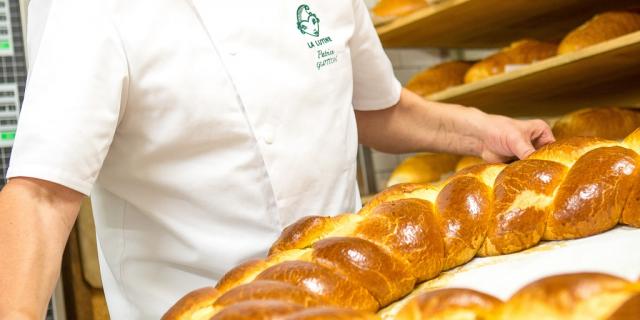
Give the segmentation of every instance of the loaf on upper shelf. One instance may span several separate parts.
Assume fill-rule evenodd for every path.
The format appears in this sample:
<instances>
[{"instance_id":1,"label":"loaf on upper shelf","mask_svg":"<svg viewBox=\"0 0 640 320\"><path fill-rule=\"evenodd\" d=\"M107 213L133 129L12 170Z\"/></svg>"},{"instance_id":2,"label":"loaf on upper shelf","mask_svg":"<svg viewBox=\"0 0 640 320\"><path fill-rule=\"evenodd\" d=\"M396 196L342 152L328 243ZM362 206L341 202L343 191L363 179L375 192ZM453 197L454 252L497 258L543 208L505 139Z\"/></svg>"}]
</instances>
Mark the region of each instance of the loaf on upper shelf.
<instances>
[{"instance_id":1,"label":"loaf on upper shelf","mask_svg":"<svg viewBox=\"0 0 640 320\"><path fill-rule=\"evenodd\" d=\"M563 54L580 50L586 47L619 37L632 32L640 30L640 15L635 13L622 11L613 11L611 12L605 12L597 15L565 36L558 48L558 54Z\"/></svg>"},{"instance_id":2,"label":"loaf on upper shelf","mask_svg":"<svg viewBox=\"0 0 640 320\"><path fill-rule=\"evenodd\" d=\"M424 153L406 158L401 164L397 166L391 174L387 182L387 187L402 183L426 183L440 181L446 173L453 171L460 157L452 154L433 154Z\"/></svg>"},{"instance_id":3,"label":"loaf on upper shelf","mask_svg":"<svg viewBox=\"0 0 640 320\"><path fill-rule=\"evenodd\" d=\"M371 10L374 15L381 18L394 18L406 15L417 10L424 8L428 6L428 2L425 0L380 0Z\"/></svg>"},{"instance_id":4,"label":"loaf on upper shelf","mask_svg":"<svg viewBox=\"0 0 640 320\"><path fill-rule=\"evenodd\" d=\"M421 96L427 96L433 93L441 91L450 87L460 85L464 83L464 78L466 73L472 64L464 61L448 61L426 69L415 75L407 82L406 87L409 90Z\"/></svg>"},{"instance_id":5,"label":"loaf on upper shelf","mask_svg":"<svg viewBox=\"0 0 640 320\"><path fill-rule=\"evenodd\" d=\"M518 68L524 65L528 65L537 61L543 60L556 55L557 48L556 44L530 39L524 39L512 43L509 47L504 48L498 52L474 64L467 72L464 79L465 84L481 80L489 77L507 72L511 68Z\"/></svg>"},{"instance_id":6,"label":"loaf on upper shelf","mask_svg":"<svg viewBox=\"0 0 640 320\"><path fill-rule=\"evenodd\" d=\"M554 124L552 129L554 136L558 139L574 136L592 136L615 140L621 140L640 126L640 111L628 108L612 107L602 107L600 108L589 108L581 109L565 115L557 120Z\"/></svg>"},{"instance_id":7,"label":"loaf on upper shelf","mask_svg":"<svg viewBox=\"0 0 640 320\"><path fill-rule=\"evenodd\" d=\"M504 302L495 297L475 290L454 288L436 290L421 294L409 301L392 319L397 320L440 320L473 319L514 320L543 319L548 320L563 320L567 319L584 320L627 320L640 319L640 283L630 281L616 276L599 273L575 273L550 276L535 281L519 290Z\"/></svg>"},{"instance_id":8,"label":"loaf on upper shelf","mask_svg":"<svg viewBox=\"0 0 640 320\"><path fill-rule=\"evenodd\" d=\"M248 261L230 270L205 297L208 307L194 308L203 304L192 299L183 299L172 308L165 319L221 318L240 307L244 312L294 314L305 308L329 307L354 309L360 312L373 312L401 298L413 290L416 284L438 276L441 272L466 263L476 256L492 256L517 252L534 246L542 240L565 240L585 237L608 231L619 223L640 228L640 128L619 142L593 137L575 137L555 142L539 149L526 159L509 164L483 164L464 169L438 184L400 184L381 192L356 214L305 217L284 229L266 258ZM288 309L282 307L282 303L295 306Z\"/></svg>"}]
</instances>

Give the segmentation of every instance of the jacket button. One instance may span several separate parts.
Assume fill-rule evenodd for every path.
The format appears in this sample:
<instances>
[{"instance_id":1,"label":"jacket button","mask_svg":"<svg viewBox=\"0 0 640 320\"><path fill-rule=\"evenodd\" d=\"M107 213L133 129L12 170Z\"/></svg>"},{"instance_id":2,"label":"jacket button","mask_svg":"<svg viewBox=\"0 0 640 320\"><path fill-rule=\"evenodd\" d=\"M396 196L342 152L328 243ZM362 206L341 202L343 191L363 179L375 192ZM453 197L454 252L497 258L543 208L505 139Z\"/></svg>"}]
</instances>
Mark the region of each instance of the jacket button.
<instances>
[{"instance_id":1,"label":"jacket button","mask_svg":"<svg viewBox=\"0 0 640 320\"><path fill-rule=\"evenodd\" d=\"M270 126L266 126L264 131L263 134L262 138L265 143L270 145L271 144L274 142L274 131L272 127Z\"/></svg>"}]
</instances>

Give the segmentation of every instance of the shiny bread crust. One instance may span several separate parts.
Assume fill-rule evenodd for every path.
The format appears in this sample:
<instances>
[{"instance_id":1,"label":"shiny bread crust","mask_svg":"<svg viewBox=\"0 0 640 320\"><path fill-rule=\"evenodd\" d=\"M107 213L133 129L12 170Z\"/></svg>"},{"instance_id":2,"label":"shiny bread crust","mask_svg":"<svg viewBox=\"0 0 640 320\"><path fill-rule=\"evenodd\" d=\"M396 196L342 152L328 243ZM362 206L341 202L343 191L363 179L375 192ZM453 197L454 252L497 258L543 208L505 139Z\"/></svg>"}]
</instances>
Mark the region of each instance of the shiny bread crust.
<instances>
[{"instance_id":1,"label":"shiny bread crust","mask_svg":"<svg viewBox=\"0 0 640 320\"><path fill-rule=\"evenodd\" d=\"M595 137L575 137L563 139L539 149L526 159L509 164L480 164L463 169L438 184L399 184L381 192L356 214L344 214L333 217L306 217L286 228L267 257L245 263L231 270L221 279L212 295L204 295L201 302L197 292L186 296L170 310L165 319L190 319L187 315L198 314L197 308L201 308L200 315L225 316L254 306L258 316L269 313L270 308L288 315L306 308L350 308L362 313L372 312L402 298L414 289L416 284L435 277L443 271L463 264L476 256L494 256L520 251L536 245L540 240L572 239L590 236L606 231L621 223L637 227L640 220L640 168L640 128L619 142ZM629 287L628 283L615 277L590 274L576 277L544 279L525 288L498 309L513 319L527 319L517 307L517 301L528 301L541 292L571 297L570 304L579 305L578 314L614 311L630 295L624 290L622 295L599 295L597 299L571 296L602 288ZM467 297L488 303L491 299L467 292ZM601 310L593 306L601 303L611 307ZM461 312L460 300L444 300L451 305L458 303ZM631 303L622 310L634 310L635 305Z\"/></svg>"},{"instance_id":2,"label":"shiny bread crust","mask_svg":"<svg viewBox=\"0 0 640 320\"><path fill-rule=\"evenodd\" d=\"M640 30L640 14L622 11L611 11L599 14L567 34L558 47L558 54L564 54L577 51L590 46L612 39L619 37L632 32Z\"/></svg>"}]
</instances>

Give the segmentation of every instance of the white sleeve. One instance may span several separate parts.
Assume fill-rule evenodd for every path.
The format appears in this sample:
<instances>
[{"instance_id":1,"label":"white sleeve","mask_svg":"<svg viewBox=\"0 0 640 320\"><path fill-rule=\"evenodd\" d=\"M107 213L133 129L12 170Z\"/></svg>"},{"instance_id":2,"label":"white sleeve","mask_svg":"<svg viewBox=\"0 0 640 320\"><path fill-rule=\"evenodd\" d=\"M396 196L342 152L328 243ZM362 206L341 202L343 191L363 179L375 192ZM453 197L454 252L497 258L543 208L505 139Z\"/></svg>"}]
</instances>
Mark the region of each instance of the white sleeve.
<instances>
[{"instance_id":1,"label":"white sleeve","mask_svg":"<svg viewBox=\"0 0 640 320\"><path fill-rule=\"evenodd\" d=\"M351 54L354 84L353 101L354 108L358 110L377 110L387 108L396 104L399 100L402 87L394 75L392 66L382 47L366 6L362 0L353 0L355 23L355 28L353 36L349 43Z\"/></svg>"},{"instance_id":2,"label":"white sleeve","mask_svg":"<svg viewBox=\"0 0 640 320\"><path fill-rule=\"evenodd\" d=\"M109 19L109 15L102 0L57 0L51 2L48 14L33 15L47 18L44 30L40 24L44 21L29 19L30 29L43 29L41 40L33 42L38 50L29 49L31 67L7 177L25 176L46 180L60 184L85 194L89 193L97 177L110 145L123 108L128 84L128 64L117 31Z\"/></svg>"}]
</instances>

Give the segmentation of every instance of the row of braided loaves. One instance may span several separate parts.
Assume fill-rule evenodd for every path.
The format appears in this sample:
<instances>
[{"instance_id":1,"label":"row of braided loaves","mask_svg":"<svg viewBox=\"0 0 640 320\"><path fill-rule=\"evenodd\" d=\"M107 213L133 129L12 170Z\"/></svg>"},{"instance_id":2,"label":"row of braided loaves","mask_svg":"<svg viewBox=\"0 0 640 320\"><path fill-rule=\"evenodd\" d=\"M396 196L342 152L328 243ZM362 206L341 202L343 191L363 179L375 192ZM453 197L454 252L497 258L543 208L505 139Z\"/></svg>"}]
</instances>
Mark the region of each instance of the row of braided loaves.
<instances>
[{"instance_id":1,"label":"row of braided loaves","mask_svg":"<svg viewBox=\"0 0 640 320\"><path fill-rule=\"evenodd\" d=\"M303 218L285 229L273 245L267 258L247 262L229 271L219 282L215 288L187 295L166 314L165 319L233 319L228 315L246 314L251 309L260 314L253 319L270 319L273 314L290 313L281 304L318 308L332 307L336 317L347 312L342 308L371 313L411 292L417 283L436 277L442 271L464 264L476 256L489 256L506 254L532 247L542 240L561 240L585 237L609 230L619 223L640 228L640 184L638 164L640 160L640 128L619 142L593 137L573 137L543 147L524 160L509 164L482 164L462 170L438 185L418 184L401 184L383 191L356 214L344 214L333 217L312 216ZM306 319L303 315L292 319Z\"/></svg>"},{"instance_id":2,"label":"row of braided loaves","mask_svg":"<svg viewBox=\"0 0 640 320\"><path fill-rule=\"evenodd\" d=\"M589 320L640 320L640 282L631 282L615 276L599 273L575 273L550 276L533 282L519 290L504 302L490 295L473 290L453 288L430 291L411 299L396 315L388 318L399 320L419 320L423 319L438 320L456 319L515 320L554 320L558 319Z\"/></svg>"},{"instance_id":3,"label":"row of braided loaves","mask_svg":"<svg viewBox=\"0 0 640 320\"><path fill-rule=\"evenodd\" d=\"M613 107L602 107L598 108L584 108L564 115L555 121L552 128L554 136L559 139L577 136L594 136L607 139L616 140L621 140L640 126L640 111L636 109ZM485 163L481 158L473 156L459 156L441 153L420 153L404 159L392 172L387 182L387 187L402 183L431 183L440 181L452 173L476 164Z\"/></svg>"}]
</instances>

